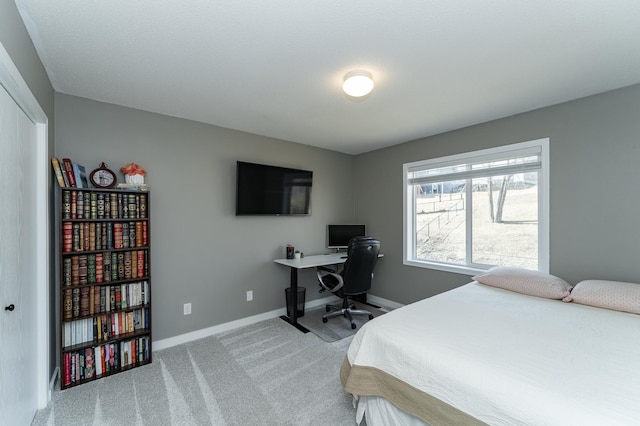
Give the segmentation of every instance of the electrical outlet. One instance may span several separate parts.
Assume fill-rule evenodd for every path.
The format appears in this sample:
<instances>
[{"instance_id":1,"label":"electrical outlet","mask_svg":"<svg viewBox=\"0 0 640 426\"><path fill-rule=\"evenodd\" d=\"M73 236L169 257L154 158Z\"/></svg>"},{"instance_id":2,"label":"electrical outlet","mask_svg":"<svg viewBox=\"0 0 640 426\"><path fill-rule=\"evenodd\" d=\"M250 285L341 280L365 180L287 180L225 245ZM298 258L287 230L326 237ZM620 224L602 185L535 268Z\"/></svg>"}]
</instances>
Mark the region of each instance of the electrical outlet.
<instances>
[{"instance_id":1,"label":"electrical outlet","mask_svg":"<svg viewBox=\"0 0 640 426\"><path fill-rule=\"evenodd\" d=\"M190 315L192 312L192 304L190 303L185 303L183 307L183 314L186 315Z\"/></svg>"},{"instance_id":2,"label":"electrical outlet","mask_svg":"<svg viewBox=\"0 0 640 426\"><path fill-rule=\"evenodd\" d=\"M246 295L246 299L248 302L253 300L253 291L251 290L249 291L247 291Z\"/></svg>"}]
</instances>

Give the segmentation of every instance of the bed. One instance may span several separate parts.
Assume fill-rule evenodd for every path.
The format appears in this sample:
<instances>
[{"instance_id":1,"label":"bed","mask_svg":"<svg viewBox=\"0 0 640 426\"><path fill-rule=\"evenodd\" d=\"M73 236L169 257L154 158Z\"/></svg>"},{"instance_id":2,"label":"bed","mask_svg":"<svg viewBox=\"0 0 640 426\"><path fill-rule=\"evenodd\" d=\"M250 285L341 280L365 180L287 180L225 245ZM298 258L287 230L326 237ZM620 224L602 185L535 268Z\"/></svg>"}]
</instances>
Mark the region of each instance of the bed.
<instances>
[{"instance_id":1,"label":"bed","mask_svg":"<svg viewBox=\"0 0 640 426\"><path fill-rule=\"evenodd\" d=\"M344 388L355 397L357 424L366 416L367 426L398 424L463 425L621 425L640 424L640 315L525 294L475 282L392 311L365 324L353 338L340 373Z\"/></svg>"}]
</instances>

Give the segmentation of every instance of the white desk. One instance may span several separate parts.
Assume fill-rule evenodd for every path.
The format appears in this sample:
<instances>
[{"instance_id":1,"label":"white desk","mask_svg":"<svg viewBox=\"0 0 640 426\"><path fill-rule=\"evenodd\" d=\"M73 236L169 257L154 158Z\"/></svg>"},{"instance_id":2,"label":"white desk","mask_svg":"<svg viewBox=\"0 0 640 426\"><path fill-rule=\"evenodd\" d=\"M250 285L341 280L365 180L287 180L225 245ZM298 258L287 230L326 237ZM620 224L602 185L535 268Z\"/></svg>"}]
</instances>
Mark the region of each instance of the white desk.
<instances>
[{"instance_id":1,"label":"white desk","mask_svg":"<svg viewBox=\"0 0 640 426\"><path fill-rule=\"evenodd\" d=\"M298 277L298 271L301 269L308 269L323 266L336 265L345 263L347 259L345 251L342 253L336 253L307 256L300 259L277 259L273 262L290 268L290 303L289 310L291 317L281 316L281 318L305 333L310 331L297 322L297 299ZM383 256L381 253L379 257Z\"/></svg>"}]
</instances>

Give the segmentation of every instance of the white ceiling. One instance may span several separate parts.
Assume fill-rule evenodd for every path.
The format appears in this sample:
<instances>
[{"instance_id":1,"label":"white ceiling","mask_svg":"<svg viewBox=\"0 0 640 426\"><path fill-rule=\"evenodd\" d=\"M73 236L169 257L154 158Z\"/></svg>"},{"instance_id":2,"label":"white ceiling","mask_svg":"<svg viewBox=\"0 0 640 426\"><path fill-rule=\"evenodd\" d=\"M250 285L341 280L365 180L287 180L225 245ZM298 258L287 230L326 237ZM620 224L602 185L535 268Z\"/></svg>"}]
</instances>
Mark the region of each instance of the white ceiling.
<instances>
[{"instance_id":1,"label":"white ceiling","mask_svg":"<svg viewBox=\"0 0 640 426\"><path fill-rule=\"evenodd\" d=\"M15 0L55 90L63 93L207 123L352 154L356 154L434 134L634 84L640 83L640 0L396 0L108 0ZM366 99L354 102L341 93L343 75L354 68L371 71L377 87Z\"/></svg>"}]
</instances>

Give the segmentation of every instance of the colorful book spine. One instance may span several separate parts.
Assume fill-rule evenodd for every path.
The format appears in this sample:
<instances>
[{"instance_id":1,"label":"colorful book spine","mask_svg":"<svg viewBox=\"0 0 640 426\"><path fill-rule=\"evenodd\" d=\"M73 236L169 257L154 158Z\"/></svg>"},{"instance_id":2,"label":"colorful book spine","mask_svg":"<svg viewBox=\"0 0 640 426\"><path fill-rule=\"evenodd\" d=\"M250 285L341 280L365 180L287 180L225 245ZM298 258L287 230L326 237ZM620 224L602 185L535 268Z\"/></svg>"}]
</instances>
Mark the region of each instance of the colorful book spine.
<instances>
[{"instance_id":1,"label":"colorful book spine","mask_svg":"<svg viewBox=\"0 0 640 426\"><path fill-rule=\"evenodd\" d=\"M104 258L103 253L99 253L95 255L95 282L98 283L102 283L104 280Z\"/></svg>"},{"instance_id":2,"label":"colorful book spine","mask_svg":"<svg viewBox=\"0 0 640 426\"><path fill-rule=\"evenodd\" d=\"M63 222L63 252L73 252L73 223L69 222Z\"/></svg>"},{"instance_id":3,"label":"colorful book spine","mask_svg":"<svg viewBox=\"0 0 640 426\"><path fill-rule=\"evenodd\" d=\"M109 222L108 224L107 222L107 230L106 239L107 241L106 245L108 249L112 249L114 248L113 235L113 223Z\"/></svg>"},{"instance_id":4,"label":"colorful book spine","mask_svg":"<svg viewBox=\"0 0 640 426\"><path fill-rule=\"evenodd\" d=\"M110 195L110 207L111 209L110 218L115 219L119 218L118 213L118 194L113 193L111 194Z\"/></svg>"},{"instance_id":5,"label":"colorful book spine","mask_svg":"<svg viewBox=\"0 0 640 426\"><path fill-rule=\"evenodd\" d=\"M92 284L96 283L97 270L96 259L96 255L94 254L90 254L86 256L87 260L87 283Z\"/></svg>"},{"instance_id":6,"label":"colorful book spine","mask_svg":"<svg viewBox=\"0 0 640 426\"><path fill-rule=\"evenodd\" d=\"M73 288L72 291L72 318L76 318L80 316L80 289L78 288Z\"/></svg>"},{"instance_id":7,"label":"colorful book spine","mask_svg":"<svg viewBox=\"0 0 640 426\"><path fill-rule=\"evenodd\" d=\"M129 248L129 234L129 222L125 222L121 224L122 230L122 248Z\"/></svg>"},{"instance_id":8,"label":"colorful book spine","mask_svg":"<svg viewBox=\"0 0 640 426\"><path fill-rule=\"evenodd\" d=\"M71 219L82 218L82 211L80 211L81 215L80 217L77 216L78 208L78 199L81 199L83 193L74 191L72 192L71 193L71 204L70 217Z\"/></svg>"},{"instance_id":9,"label":"colorful book spine","mask_svg":"<svg viewBox=\"0 0 640 426\"><path fill-rule=\"evenodd\" d=\"M140 209L139 207L140 213L140 218L147 218L147 196L143 194L141 195L140 196Z\"/></svg>"},{"instance_id":10,"label":"colorful book spine","mask_svg":"<svg viewBox=\"0 0 640 426\"><path fill-rule=\"evenodd\" d=\"M82 316L88 316L89 314L89 306L90 302L89 297L90 290L89 287L82 287L80 290L80 308L79 315Z\"/></svg>"},{"instance_id":11,"label":"colorful book spine","mask_svg":"<svg viewBox=\"0 0 640 426\"><path fill-rule=\"evenodd\" d=\"M131 270L132 266L132 251L128 251L123 253L124 273L124 279L130 279L132 278L132 274Z\"/></svg>"},{"instance_id":12,"label":"colorful book spine","mask_svg":"<svg viewBox=\"0 0 640 426\"><path fill-rule=\"evenodd\" d=\"M90 249L90 223L86 221L83 225L83 236L82 251L86 251Z\"/></svg>"},{"instance_id":13,"label":"colorful book spine","mask_svg":"<svg viewBox=\"0 0 640 426\"><path fill-rule=\"evenodd\" d=\"M101 287L95 287L94 292L94 297L93 301L94 307L93 309L95 314L100 313L101 311Z\"/></svg>"},{"instance_id":14,"label":"colorful book spine","mask_svg":"<svg viewBox=\"0 0 640 426\"><path fill-rule=\"evenodd\" d=\"M103 193L98 193L97 196L97 218L102 220L105 216L105 201L104 203L105 194Z\"/></svg>"},{"instance_id":15,"label":"colorful book spine","mask_svg":"<svg viewBox=\"0 0 640 426\"><path fill-rule=\"evenodd\" d=\"M70 219L71 217L71 191L63 191L62 194L62 219Z\"/></svg>"},{"instance_id":16,"label":"colorful book spine","mask_svg":"<svg viewBox=\"0 0 640 426\"><path fill-rule=\"evenodd\" d=\"M93 219L97 219L97 195L95 192L91 192L90 195L90 218Z\"/></svg>"},{"instance_id":17,"label":"colorful book spine","mask_svg":"<svg viewBox=\"0 0 640 426\"><path fill-rule=\"evenodd\" d=\"M77 163L72 163L72 168L76 185L79 189L83 187L81 174L80 167Z\"/></svg>"},{"instance_id":18,"label":"colorful book spine","mask_svg":"<svg viewBox=\"0 0 640 426\"><path fill-rule=\"evenodd\" d=\"M76 182L73 170L72 161L68 158L64 158L62 159L63 165L63 167L67 177L69 184L70 187L76 187Z\"/></svg>"},{"instance_id":19,"label":"colorful book spine","mask_svg":"<svg viewBox=\"0 0 640 426\"><path fill-rule=\"evenodd\" d=\"M61 188L65 188L67 186L64 179L63 175L62 168L59 161L56 157L51 157L51 161L54 173L56 177L56 179L58 183Z\"/></svg>"},{"instance_id":20,"label":"colorful book spine","mask_svg":"<svg viewBox=\"0 0 640 426\"><path fill-rule=\"evenodd\" d=\"M143 250L139 250L138 252L137 250L137 277L141 277L145 276L145 253Z\"/></svg>"},{"instance_id":21,"label":"colorful book spine","mask_svg":"<svg viewBox=\"0 0 640 426\"><path fill-rule=\"evenodd\" d=\"M72 232L72 249L74 252L81 251L80 240L80 224L76 223L73 223Z\"/></svg>"},{"instance_id":22,"label":"colorful book spine","mask_svg":"<svg viewBox=\"0 0 640 426\"><path fill-rule=\"evenodd\" d=\"M113 223L113 240L114 248L117 249L122 249L123 247L123 224L121 223Z\"/></svg>"},{"instance_id":23,"label":"colorful book spine","mask_svg":"<svg viewBox=\"0 0 640 426\"><path fill-rule=\"evenodd\" d=\"M88 283L88 274L87 255L81 255L79 256L78 257L78 266L79 264L78 273L78 281L79 285L84 285Z\"/></svg>"},{"instance_id":24,"label":"colorful book spine","mask_svg":"<svg viewBox=\"0 0 640 426\"><path fill-rule=\"evenodd\" d=\"M67 287L72 285L72 259L68 257L67 257L63 259L63 286Z\"/></svg>"},{"instance_id":25,"label":"colorful book spine","mask_svg":"<svg viewBox=\"0 0 640 426\"><path fill-rule=\"evenodd\" d=\"M96 223L95 226L95 250L100 250L104 249L103 245L102 244L102 229L105 224L103 223Z\"/></svg>"},{"instance_id":26,"label":"colorful book spine","mask_svg":"<svg viewBox=\"0 0 640 426\"><path fill-rule=\"evenodd\" d=\"M129 222L128 226L129 236L129 246L132 247L136 247L136 222Z\"/></svg>"},{"instance_id":27,"label":"colorful book spine","mask_svg":"<svg viewBox=\"0 0 640 426\"><path fill-rule=\"evenodd\" d=\"M71 285L74 286L79 285L79 258L77 255L71 257Z\"/></svg>"},{"instance_id":28,"label":"colorful book spine","mask_svg":"<svg viewBox=\"0 0 640 426\"><path fill-rule=\"evenodd\" d=\"M121 290L120 286L114 286L115 300L115 308L116 310L120 310L121 308L121 301L122 299Z\"/></svg>"},{"instance_id":29,"label":"colorful book spine","mask_svg":"<svg viewBox=\"0 0 640 426\"><path fill-rule=\"evenodd\" d=\"M123 205L122 194L117 194L117 213L118 211L116 218L126 218L125 214L124 216Z\"/></svg>"},{"instance_id":30,"label":"colorful book spine","mask_svg":"<svg viewBox=\"0 0 640 426\"><path fill-rule=\"evenodd\" d=\"M94 315L95 311L95 293L96 289L95 285L90 287L89 295L89 299L88 304L89 302L89 315Z\"/></svg>"},{"instance_id":31,"label":"colorful book spine","mask_svg":"<svg viewBox=\"0 0 640 426\"><path fill-rule=\"evenodd\" d=\"M63 317L64 321L71 320L73 316L72 313L72 308L73 304L72 297L72 290L70 289L65 289L63 295Z\"/></svg>"},{"instance_id":32,"label":"colorful book spine","mask_svg":"<svg viewBox=\"0 0 640 426\"><path fill-rule=\"evenodd\" d=\"M89 239L88 250L92 251L96 250L96 223L92 222L90 223L89 224Z\"/></svg>"},{"instance_id":33,"label":"colorful book spine","mask_svg":"<svg viewBox=\"0 0 640 426\"><path fill-rule=\"evenodd\" d=\"M146 221L142 223L142 228L143 237L142 246L147 246L149 245L148 238L148 221L147 223Z\"/></svg>"},{"instance_id":34,"label":"colorful book spine","mask_svg":"<svg viewBox=\"0 0 640 426\"><path fill-rule=\"evenodd\" d=\"M91 218L91 204L90 195L89 193L85 193L83 199L83 216L86 220Z\"/></svg>"},{"instance_id":35,"label":"colorful book spine","mask_svg":"<svg viewBox=\"0 0 640 426\"><path fill-rule=\"evenodd\" d=\"M121 280L125 279L125 271L124 258L124 254L123 252L119 252L118 254L117 252L117 280Z\"/></svg>"},{"instance_id":36,"label":"colorful book spine","mask_svg":"<svg viewBox=\"0 0 640 426\"><path fill-rule=\"evenodd\" d=\"M132 251L131 254L131 267L130 265L131 273L131 278L136 279L134 278L138 278L138 265L137 267L138 256L137 251Z\"/></svg>"},{"instance_id":37,"label":"colorful book spine","mask_svg":"<svg viewBox=\"0 0 640 426\"><path fill-rule=\"evenodd\" d=\"M141 247L144 245L143 242L143 222L139 221L135 223L135 242L136 240L135 246L137 247Z\"/></svg>"},{"instance_id":38,"label":"colorful book spine","mask_svg":"<svg viewBox=\"0 0 640 426\"><path fill-rule=\"evenodd\" d=\"M76 195L76 216L78 219L82 219L86 217L84 213L85 195L85 193L81 191L73 191Z\"/></svg>"},{"instance_id":39,"label":"colorful book spine","mask_svg":"<svg viewBox=\"0 0 640 426\"><path fill-rule=\"evenodd\" d=\"M110 282L111 280L111 257L112 257L110 252L105 252L104 255L103 260L104 266L103 273L103 277L105 282Z\"/></svg>"},{"instance_id":40,"label":"colorful book spine","mask_svg":"<svg viewBox=\"0 0 640 426\"><path fill-rule=\"evenodd\" d=\"M118 280L118 254L116 253L112 253L111 258L111 263L112 281L114 281Z\"/></svg>"}]
</instances>

